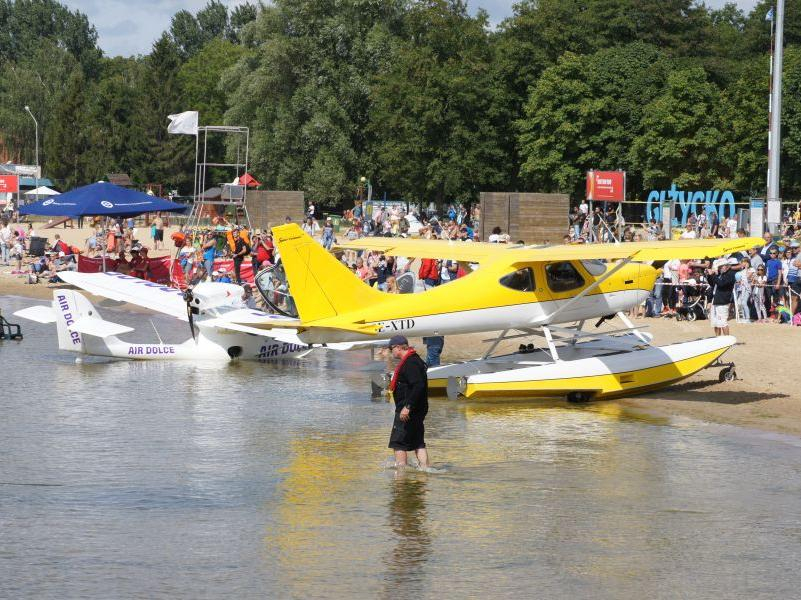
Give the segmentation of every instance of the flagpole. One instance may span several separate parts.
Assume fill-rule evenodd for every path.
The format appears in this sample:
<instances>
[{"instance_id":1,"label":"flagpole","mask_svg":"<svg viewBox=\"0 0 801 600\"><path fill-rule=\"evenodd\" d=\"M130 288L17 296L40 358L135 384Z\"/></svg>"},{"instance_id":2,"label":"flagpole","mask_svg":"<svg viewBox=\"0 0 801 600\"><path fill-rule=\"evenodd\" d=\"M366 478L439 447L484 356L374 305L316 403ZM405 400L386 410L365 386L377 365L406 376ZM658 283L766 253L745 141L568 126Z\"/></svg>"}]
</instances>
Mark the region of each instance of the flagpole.
<instances>
[{"instance_id":1,"label":"flagpole","mask_svg":"<svg viewBox=\"0 0 801 600\"><path fill-rule=\"evenodd\" d=\"M779 225L781 218L780 173L781 137L782 72L783 68L783 33L785 0L777 0L776 9L772 23L772 28L775 32L771 64L770 121L768 156L768 171L767 184L768 228L773 230ZM779 203L777 212L776 207L777 201Z\"/></svg>"}]
</instances>

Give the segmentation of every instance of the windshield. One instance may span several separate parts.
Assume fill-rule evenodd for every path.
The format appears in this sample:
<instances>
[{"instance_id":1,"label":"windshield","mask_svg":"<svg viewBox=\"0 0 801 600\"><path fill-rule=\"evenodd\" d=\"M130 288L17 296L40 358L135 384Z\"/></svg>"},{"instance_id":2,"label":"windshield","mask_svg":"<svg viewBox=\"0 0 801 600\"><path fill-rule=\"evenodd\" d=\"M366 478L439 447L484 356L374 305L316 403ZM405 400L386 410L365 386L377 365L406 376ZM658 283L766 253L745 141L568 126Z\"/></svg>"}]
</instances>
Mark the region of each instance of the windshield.
<instances>
[{"instance_id":1,"label":"windshield","mask_svg":"<svg viewBox=\"0 0 801 600\"><path fill-rule=\"evenodd\" d=\"M299 318L294 300L289 292L289 288L286 276L282 265L279 264L268 267L259 272L255 278L255 284L267 305L274 311L279 314L293 318Z\"/></svg>"}]
</instances>

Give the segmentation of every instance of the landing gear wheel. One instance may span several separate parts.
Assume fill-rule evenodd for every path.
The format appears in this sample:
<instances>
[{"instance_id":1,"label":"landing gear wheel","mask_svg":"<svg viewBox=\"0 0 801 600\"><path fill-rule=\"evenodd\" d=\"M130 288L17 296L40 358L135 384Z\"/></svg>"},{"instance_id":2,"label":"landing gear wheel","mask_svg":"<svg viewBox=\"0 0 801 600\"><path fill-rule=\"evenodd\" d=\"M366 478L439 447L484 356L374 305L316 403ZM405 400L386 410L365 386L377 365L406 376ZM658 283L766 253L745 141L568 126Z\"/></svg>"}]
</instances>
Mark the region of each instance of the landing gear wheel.
<instances>
[{"instance_id":1,"label":"landing gear wheel","mask_svg":"<svg viewBox=\"0 0 801 600\"><path fill-rule=\"evenodd\" d=\"M571 403L584 403L589 402L591 398L590 394L586 392L575 391L568 393L567 397L567 401Z\"/></svg>"},{"instance_id":2,"label":"landing gear wheel","mask_svg":"<svg viewBox=\"0 0 801 600\"><path fill-rule=\"evenodd\" d=\"M719 380L722 384L722 382L730 382L736 380L737 376L736 377L736 372L733 366L727 367L722 370L719 375Z\"/></svg>"}]
</instances>

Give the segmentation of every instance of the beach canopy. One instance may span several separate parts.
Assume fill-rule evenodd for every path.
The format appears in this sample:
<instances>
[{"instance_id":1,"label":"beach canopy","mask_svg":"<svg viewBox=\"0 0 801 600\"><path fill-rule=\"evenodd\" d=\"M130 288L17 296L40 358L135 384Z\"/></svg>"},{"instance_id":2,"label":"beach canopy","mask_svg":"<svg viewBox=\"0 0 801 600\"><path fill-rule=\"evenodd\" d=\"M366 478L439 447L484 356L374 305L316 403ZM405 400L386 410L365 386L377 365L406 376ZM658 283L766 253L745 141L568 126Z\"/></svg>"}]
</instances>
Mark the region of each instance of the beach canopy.
<instances>
[{"instance_id":1,"label":"beach canopy","mask_svg":"<svg viewBox=\"0 0 801 600\"><path fill-rule=\"evenodd\" d=\"M24 193L27 196L47 196L58 195L61 193L46 186L41 186Z\"/></svg>"},{"instance_id":2,"label":"beach canopy","mask_svg":"<svg viewBox=\"0 0 801 600\"><path fill-rule=\"evenodd\" d=\"M152 212L184 212L187 206L131 189L124 188L107 182L99 182L74 189L68 192L29 204L19 209L20 214L69 217L96 216L130 217Z\"/></svg>"}]
</instances>

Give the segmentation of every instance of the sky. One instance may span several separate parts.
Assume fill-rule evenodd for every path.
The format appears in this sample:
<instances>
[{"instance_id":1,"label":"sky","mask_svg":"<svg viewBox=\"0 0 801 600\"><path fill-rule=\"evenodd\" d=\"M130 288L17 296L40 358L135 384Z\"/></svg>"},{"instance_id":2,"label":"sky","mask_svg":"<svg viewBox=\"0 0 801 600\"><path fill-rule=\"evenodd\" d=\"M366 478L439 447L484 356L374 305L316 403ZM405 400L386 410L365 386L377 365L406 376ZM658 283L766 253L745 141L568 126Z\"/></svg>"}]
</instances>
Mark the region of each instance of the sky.
<instances>
[{"instance_id":1,"label":"sky","mask_svg":"<svg viewBox=\"0 0 801 600\"><path fill-rule=\"evenodd\" d=\"M85 13L98 32L100 46L107 56L148 54L154 41L169 27L172 15L182 9L195 13L206 5L209 0L60 0L70 8ZM469 7L474 11L481 7L488 11L492 23L496 24L512 14L513 0L469 0ZM748 13L755 5L757 0L735 0L739 7ZM721 6L728 0L707 0L706 5L716 8ZM230 7L236 6L242 0L221 0Z\"/></svg>"}]
</instances>

